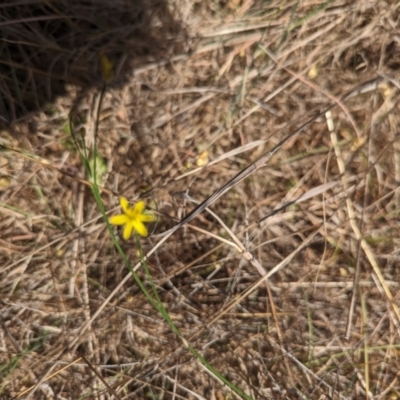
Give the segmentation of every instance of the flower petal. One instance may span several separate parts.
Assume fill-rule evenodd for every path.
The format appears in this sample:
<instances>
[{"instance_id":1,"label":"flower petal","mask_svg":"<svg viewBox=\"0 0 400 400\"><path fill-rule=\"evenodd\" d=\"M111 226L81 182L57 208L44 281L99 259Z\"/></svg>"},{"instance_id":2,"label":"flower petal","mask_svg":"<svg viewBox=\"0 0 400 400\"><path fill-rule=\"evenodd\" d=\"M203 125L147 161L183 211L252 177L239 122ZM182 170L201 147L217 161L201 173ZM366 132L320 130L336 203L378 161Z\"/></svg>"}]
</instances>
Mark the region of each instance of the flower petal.
<instances>
[{"instance_id":1,"label":"flower petal","mask_svg":"<svg viewBox=\"0 0 400 400\"><path fill-rule=\"evenodd\" d=\"M142 214L145 208L145 203L143 201L139 201L134 205L133 210L133 212L135 216L136 217Z\"/></svg>"},{"instance_id":2,"label":"flower petal","mask_svg":"<svg viewBox=\"0 0 400 400\"><path fill-rule=\"evenodd\" d=\"M140 220L136 219L137 220L132 220L132 224L135 230L140 236L145 237L149 234L148 233L147 229L143 223Z\"/></svg>"},{"instance_id":3,"label":"flower petal","mask_svg":"<svg viewBox=\"0 0 400 400\"><path fill-rule=\"evenodd\" d=\"M157 219L154 215L150 214L141 214L138 218L140 221L145 222L152 222L157 220Z\"/></svg>"},{"instance_id":4,"label":"flower petal","mask_svg":"<svg viewBox=\"0 0 400 400\"><path fill-rule=\"evenodd\" d=\"M123 230L123 238L124 240L128 240L131 237L132 231L134 227L133 221L130 221L126 223Z\"/></svg>"},{"instance_id":5,"label":"flower petal","mask_svg":"<svg viewBox=\"0 0 400 400\"><path fill-rule=\"evenodd\" d=\"M129 214L129 204L128 200L125 197L121 197L120 200L120 204L122 209L125 214Z\"/></svg>"},{"instance_id":6,"label":"flower petal","mask_svg":"<svg viewBox=\"0 0 400 400\"><path fill-rule=\"evenodd\" d=\"M124 214L120 214L120 215L111 216L109 219L109 221L112 225L116 225L118 226L123 225L129 222L129 218Z\"/></svg>"}]
</instances>

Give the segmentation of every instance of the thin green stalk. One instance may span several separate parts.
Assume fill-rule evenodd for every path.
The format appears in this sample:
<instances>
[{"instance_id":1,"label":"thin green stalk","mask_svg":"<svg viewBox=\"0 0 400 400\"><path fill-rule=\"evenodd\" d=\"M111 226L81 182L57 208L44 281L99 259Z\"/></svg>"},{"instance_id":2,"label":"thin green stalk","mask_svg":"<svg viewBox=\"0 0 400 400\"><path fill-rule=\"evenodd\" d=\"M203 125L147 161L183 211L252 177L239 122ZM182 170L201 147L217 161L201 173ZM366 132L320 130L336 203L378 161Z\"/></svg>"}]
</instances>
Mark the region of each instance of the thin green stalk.
<instances>
[{"instance_id":1,"label":"thin green stalk","mask_svg":"<svg viewBox=\"0 0 400 400\"><path fill-rule=\"evenodd\" d=\"M106 86L104 85L100 95L95 126L95 130L93 150L93 171L89 162L89 156L83 140L81 146L74 133L72 124L70 121L71 132L75 145L78 150L87 174L93 177L91 187L96 202L105 222L113 243L127 268L128 268L134 279L150 303L163 317L175 334L180 337L184 344L195 357L199 360L202 365L216 377L230 388L234 392L241 397L247 400L254 400L248 395L229 381L210 364L205 359L195 348L188 343L172 320L168 312L162 303L157 292L156 287L153 281L144 255L142 249L138 235L136 233L136 242L142 264L151 287L153 295L148 291L140 278L133 268L130 262L115 236L113 228L110 223L101 197L100 191L98 187L96 174L97 170L96 165L97 142L99 125L99 118L102 101L105 93Z\"/></svg>"}]
</instances>

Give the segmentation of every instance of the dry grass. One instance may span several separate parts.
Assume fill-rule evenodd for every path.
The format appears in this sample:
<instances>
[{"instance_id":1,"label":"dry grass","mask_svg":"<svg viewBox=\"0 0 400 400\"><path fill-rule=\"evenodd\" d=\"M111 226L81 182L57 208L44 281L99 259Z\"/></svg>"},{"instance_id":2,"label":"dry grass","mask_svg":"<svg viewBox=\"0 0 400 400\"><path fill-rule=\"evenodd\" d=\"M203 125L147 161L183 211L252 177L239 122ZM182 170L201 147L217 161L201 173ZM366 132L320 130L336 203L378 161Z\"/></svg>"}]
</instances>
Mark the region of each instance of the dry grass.
<instances>
[{"instance_id":1,"label":"dry grass","mask_svg":"<svg viewBox=\"0 0 400 400\"><path fill-rule=\"evenodd\" d=\"M111 213L119 203L115 192L134 200L141 196L162 213L152 235L142 243L159 296L187 342L199 351L214 368L254 399L400 399L399 367L399 257L400 163L399 126L400 6L394 1L263 1L229 0L224 2L176 0L167 3L153 2L146 29L123 35L129 24L127 1L102 2L105 22L111 6L118 9L113 19L120 41L100 39L82 23L72 37L80 38L77 49L88 48L87 63L70 59L61 91L51 93L52 105L28 115L32 108L17 99L15 83L38 98L44 93L35 80L47 25L40 25L42 41L21 50L21 45L12 48L9 65L24 65L29 75L14 75L2 67L5 120L24 118L1 132L1 152L0 383L0 398L84 399L228 399L238 397L201 365L148 301L130 276L114 247L89 187L84 184L85 172L70 138L68 115L74 109L74 128L92 145L102 74L95 75L95 84L77 80L99 65L99 51L108 55L115 65L115 78L109 86L101 108L98 148L108 167L103 174L103 202ZM267 168L258 169L209 206L216 216L204 211L165 240L160 235L207 198L313 116L314 120L272 157ZM38 0L35 5L3 6L9 19L34 17L44 4ZM140 260L133 241L121 243L133 265ZM69 22L80 7L57 10ZM161 46L142 48L136 43L154 39ZM52 42L67 45L52 31ZM12 32L22 43L26 32ZM54 78L44 63L42 74ZM139 267L138 273L146 283L146 274ZM177 26L167 26L173 14ZM88 7L93 3L78 1L78 5ZM333 104L330 114L323 114Z\"/></svg>"}]
</instances>

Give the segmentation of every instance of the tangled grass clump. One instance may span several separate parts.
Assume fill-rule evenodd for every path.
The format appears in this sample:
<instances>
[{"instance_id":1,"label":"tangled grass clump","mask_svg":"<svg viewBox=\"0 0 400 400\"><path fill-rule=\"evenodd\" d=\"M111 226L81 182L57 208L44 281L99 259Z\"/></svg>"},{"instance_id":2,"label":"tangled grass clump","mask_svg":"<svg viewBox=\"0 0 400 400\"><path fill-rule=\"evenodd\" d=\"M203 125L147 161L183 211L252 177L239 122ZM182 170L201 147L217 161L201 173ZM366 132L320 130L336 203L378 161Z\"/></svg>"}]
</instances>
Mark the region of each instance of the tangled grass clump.
<instances>
[{"instance_id":1,"label":"tangled grass clump","mask_svg":"<svg viewBox=\"0 0 400 400\"><path fill-rule=\"evenodd\" d=\"M23 1L0 5L3 43L0 70L3 120L21 119L0 132L0 397L10 398L199 399L371 399L398 398L398 350L400 318L398 251L399 245L400 175L400 103L398 22L400 14L399 2L254 0L187 0L155 1L139 12L140 1ZM121 236L130 237L131 227L146 234L144 204L153 205L152 214L161 216L150 234L133 242L119 239L109 221L128 226ZM40 108L40 96L48 90L55 95L54 82L68 85L48 109ZM124 213L114 216L121 204Z\"/></svg>"}]
</instances>

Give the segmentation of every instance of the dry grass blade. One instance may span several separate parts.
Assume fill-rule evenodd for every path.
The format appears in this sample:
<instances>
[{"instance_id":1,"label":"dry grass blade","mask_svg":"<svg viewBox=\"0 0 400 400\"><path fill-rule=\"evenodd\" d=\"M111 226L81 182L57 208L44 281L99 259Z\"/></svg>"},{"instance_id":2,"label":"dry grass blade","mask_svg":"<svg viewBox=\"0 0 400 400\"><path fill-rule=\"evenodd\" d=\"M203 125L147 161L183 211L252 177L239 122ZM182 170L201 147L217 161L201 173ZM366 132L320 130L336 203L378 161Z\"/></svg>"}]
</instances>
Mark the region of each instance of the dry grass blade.
<instances>
[{"instance_id":1,"label":"dry grass blade","mask_svg":"<svg viewBox=\"0 0 400 400\"><path fill-rule=\"evenodd\" d=\"M364 238L356 222L357 219L352 202L348 197L346 203L349 216L349 221L356 237L360 242L361 246L365 253L377 277L379 284L383 290L392 308L395 315L394 322L398 330L400 326L400 311L395 303L394 298L388 286L385 281L385 279L373 253L370 247ZM331 131L331 137L340 171L343 177L342 182L344 188L347 189L347 183L345 177L345 166L342 158L335 131L330 129Z\"/></svg>"}]
</instances>

